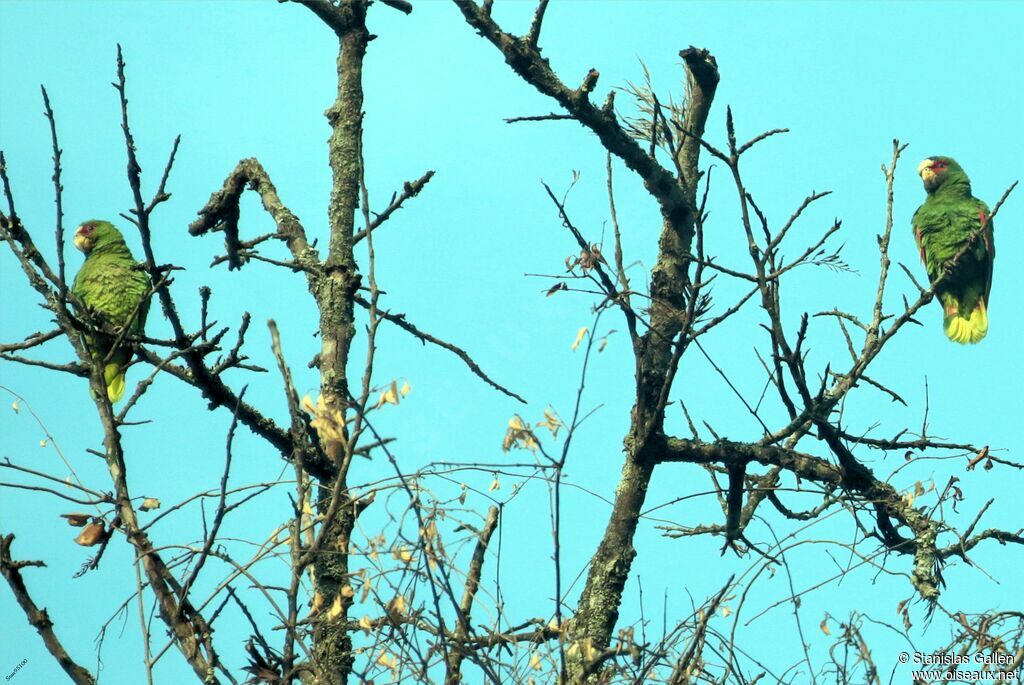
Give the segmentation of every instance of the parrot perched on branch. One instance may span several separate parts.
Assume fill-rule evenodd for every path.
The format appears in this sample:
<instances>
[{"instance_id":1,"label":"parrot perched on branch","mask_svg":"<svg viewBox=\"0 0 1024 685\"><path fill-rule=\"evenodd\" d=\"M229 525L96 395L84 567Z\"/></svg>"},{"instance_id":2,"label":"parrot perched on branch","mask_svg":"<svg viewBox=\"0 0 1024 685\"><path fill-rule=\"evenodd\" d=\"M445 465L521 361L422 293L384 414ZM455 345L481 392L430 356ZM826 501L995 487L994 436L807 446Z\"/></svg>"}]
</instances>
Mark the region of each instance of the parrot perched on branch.
<instances>
[{"instance_id":1,"label":"parrot perched on branch","mask_svg":"<svg viewBox=\"0 0 1024 685\"><path fill-rule=\"evenodd\" d=\"M125 372L132 356L132 346L122 338L115 350L114 346L121 331L130 336L142 335L149 305L150 278L134 259L121 234L110 222L90 219L77 228L73 238L74 246L87 255L74 280L72 291L85 307L99 316L117 334L97 333L86 334L86 344L95 363L104 365L104 376L109 400L114 403L121 398L125 389Z\"/></svg>"},{"instance_id":2,"label":"parrot perched on branch","mask_svg":"<svg viewBox=\"0 0 1024 685\"><path fill-rule=\"evenodd\" d=\"M973 197L969 178L957 162L950 157L934 156L921 162L918 169L928 196L912 218L915 240L931 283L938 281L949 265L953 270L935 289L936 298L943 308L945 333L949 339L960 344L977 343L984 338L988 330L988 309L995 253L993 227L988 206L982 201Z\"/></svg>"}]
</instances>

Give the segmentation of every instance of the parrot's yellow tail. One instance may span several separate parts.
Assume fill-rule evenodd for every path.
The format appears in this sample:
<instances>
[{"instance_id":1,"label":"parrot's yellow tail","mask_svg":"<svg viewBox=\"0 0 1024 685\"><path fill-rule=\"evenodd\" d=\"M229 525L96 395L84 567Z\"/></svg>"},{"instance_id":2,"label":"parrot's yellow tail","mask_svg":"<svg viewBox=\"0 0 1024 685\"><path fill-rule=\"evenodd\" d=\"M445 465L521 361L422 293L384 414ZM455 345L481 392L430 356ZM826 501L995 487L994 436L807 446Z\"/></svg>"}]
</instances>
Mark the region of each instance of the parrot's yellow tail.
<instances>
[{"instance_id":1,"label":"parrot's yellow tail","mask_svg":"<svg viewBox=\"0 0 1024 685\"><path fill-rule=\"evenodd\" d=\"M108 363L104 369L104 376L107 388L108 399L113 403L121 399L124 393L126 385L125 376L125 371L119 364L113 363Z\"/></svg>"},{"instance_id":2,"label":"parrot's yellow tail","mask_svg":"<svg viewBox=\"0 0 1024 685\"><path fill-rule=\"evenodd\" d=\"M946 335L951 341L963 344L972 344L980 342L986 335L988 330L988 318L984 299L979 299L978 303L969 316L965 317L958 314L948 315L944 317L944 327Z\"/></svg>"}]
</instances>

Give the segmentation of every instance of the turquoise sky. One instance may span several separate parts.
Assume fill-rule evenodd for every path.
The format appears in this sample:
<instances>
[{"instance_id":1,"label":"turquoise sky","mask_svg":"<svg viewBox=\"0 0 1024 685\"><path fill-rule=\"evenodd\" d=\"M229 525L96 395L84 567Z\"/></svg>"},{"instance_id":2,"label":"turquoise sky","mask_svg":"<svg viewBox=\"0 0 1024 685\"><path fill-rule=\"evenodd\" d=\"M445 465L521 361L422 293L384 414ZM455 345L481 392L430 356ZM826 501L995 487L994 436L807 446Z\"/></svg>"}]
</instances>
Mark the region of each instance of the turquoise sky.
<instances>
[{"instance_id":1,"label":"turquoise sky","mask_svg":"<svg viewBox=\"0 0 1024 685\"><path fill-rule=\"evenodd\" d=\"M520 81L448 1L420 0L409 18L379 4L370 9L373 40L366 62L365 149L371 208L379 210L402 184L433 168L438 175L374 237L384 305L467 349L487 372L531 401L527 408L485 387L455 358L392 329L382 329L376 382L406 379L413 390L402 406L381 413L379 429L399 438L394 451L407 471L434 460L515 463L530 455L500 451L505 424L515 411L534 422L549 405L569 417L583 357L569 348L579 327L592 325L591 298L573 294L543 297L551 281L523 274L559 272L575 247L540 185L541 178L561 193L581 173L566 205L574 222L595 243L609 227L604 153L596 138L572 122L505 125L503 117L554 112L554 105ZM553 0L540 42L554 69L574 87L592 66L602 73L594 100L650 71L659 95L681 97L678 50L696 44L715 53L723 76L706 137L722 145L726 104L732 107L741 139L780 125L791 129L745 157L747 187L778 226L811 190L832 190L793 232L789 254L796 254L838 217L844 226L835 241L856 273L800 270L785 284L785 318L794 328L801 313L840 308L867 316L875 289L885 193L880 164L889 160L894 136L910 144L899 171L892 256L922 278L908 222L924 194L914 168L927 155L955 156L971 176L975 194L992 204L1020 175L1024 4L1007 2L689 2ZM330 183L323 112L334 97L335 38L309 11L272 2L26 2L0 1L0 133L20 216L49 256L54 252L50 138L38 86L49 90L64 151L64 205L68 230L89 217L114 218L131 206L113 77L115 44L122 44L128 68L131 115L148 195L154 191L175 134L183 135L167 202L154 217L156 259L188 267L174 278L178 306L191 326L199 321L199 285L212 286L211 318L235 327L244 309L254 316L247 348L256 362L273 369L265 320L277 319L300 393L315 392L317 378L305 365L318 348L316 315L302 278L255 263L236 273L207 266L223 249L219 237L190 238L185 228L240 158L256 156L311 235L324 237ZM909 409L866 387L853 394L844 411L849 430L888 437L905 427L920 431L927 378L930 434L1002 449L1019 460L1023 272L1012 267L1024 253L1022 196L1011 197L997 219L998 251L988 339L970 349L947 343L933 305L886 350L870 372L908 399ZM135 585L126 544L115 540L99 571L71 580L87 553L57 516L69 508L52 497L0 488L0 531L16 534L15 556L46 559L49 567L25 572L30 588L80 662L95 670L94 637ZM601 407L576 436L563 517L566 577L574 578L595 548L618 474L631 401L632 361L622 321L609 311L599 330L619 329L591 366L583 408ZM132 491L173 502L219 481L228 412L208 412L197 392L163 377L138 410L155 423L127 431ZM661 615L662 598L680 615L758 560L718 556L719 539L668 540L647 520L636 542L647 615ZM85 483L108 489L104 463L84 451L101 440L84 382L0 361L0 384L25 397ZM502 579L511 615L526 618L552 612L547 490L532 482L504 508ZM855 609L889 621L912 590L906 577L864 569L805 597L799 613L817 666L832 643L816 628L826 612L843 620ZM966 498L948 520L963 527L990 497L996 500L982 523L1016 530L1021 473L999 469L966 473L961 458L917 462L891 479L901 489L958 476ZM947 569L944 603L950 610L1018 609L1022 549L988 545L973 555L985 573L955 562ZM761 429L705 360L687 357L674 396L724 438L756 439ZM753 348L766 344L756 309L748 309L702 343L747 399L756 400L765 382ZM659 225L656 205L621 164L616 167L616 197L626 256L637 279L652 264ZM12 683L56 682L62 674L2 586L0 676L29 659ZM28 411L12 412L10 396L0 392L0 456L64 478L68 471ZM48 325L11 255L0 250L0 339L10 342ZM795 629L792 607L784 604L744 628L751 651L778 674L803 659ZM708 248L725 265L747 268L736 200L721 168L712 195ZM105 683L141 682L137 607L111 621L102 656ZM281 457L241 430L232 483L271 481L282 471ZM797 590L829 578L849 555L839 547L803 546L791 558ZM700 469L664 465L654 476L648 507L709 488ZM289 515L287 497L272 492L225 534L262 539ZM811 368L845 360L846 350L831 321L812 323ZM248 398L279 420L286 415L276 374L232 379L250 385ZM711 496L651 514L684 525L719 523L722 515ZM157 545L199 538L200 513L195 508L152 532ZM759 580L742 621L789 593L785 573ZM534 3L496 0L495 16L509 31L525 32ZM239 666L245 626L227 616L217 634L227 663ZM941 621L927 629L922 606L913 607L915 644L931 650L948 637ZM899 647L883 629L870 629L885 683ZM851 539L853 522L841 515L804 535L813 539ZM243 202L243 232L251 237L271 229L253 196ZM857 454L883 475L897 469L903 458L860 450ZM174 682L187 671L171 653L157 668L158 682ZM896 268L889 306L914 289ZM724 307L739 290L722 279L713 296ZM635 580L623 608L623 620L639 615ZM57 340L44 358L67 361L71 348ZM387 471L380 461L357 465L366 480ZM147 332L165 335L167 325L154 307ZM516 479L505 477L493 497L508 501ZM681 415L669 412L669 431L689 434ZM762 522L747 534L769 543L773 534ZM889 559L887 571L908 574L908 559ZM492 475L458 476L485 491ZM765 415L778 423L785 413L769 401ZM763 511L778 535L793 530ZM466 502L483 511L489 499L480 493ZM67 251L69 274L82 262L79 254ZM817 499L804 495L791 506L809 509ZM24 481L3 470L0 482Z\"/></svg>"}]
</instances>

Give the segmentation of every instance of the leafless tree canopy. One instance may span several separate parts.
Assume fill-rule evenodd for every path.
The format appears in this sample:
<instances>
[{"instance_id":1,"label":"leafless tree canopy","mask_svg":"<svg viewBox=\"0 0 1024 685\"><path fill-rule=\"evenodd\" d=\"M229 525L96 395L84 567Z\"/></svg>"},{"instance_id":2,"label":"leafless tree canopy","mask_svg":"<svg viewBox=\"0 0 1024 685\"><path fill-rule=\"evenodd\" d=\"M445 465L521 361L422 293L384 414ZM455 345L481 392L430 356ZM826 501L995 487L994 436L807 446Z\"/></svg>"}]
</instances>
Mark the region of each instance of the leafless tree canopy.
<instances>
[{"instance_id":1,"label":"leafless tree canopy","mask_svg":"<svg viewBox=\"0 0 1024 685\"><path fill-rule=\"evenodd\" d=\"M1016 672L1024 658L1024 613L1002 609L971 616L943 604L943 567L954 557L969 563L976 545L1024 543L1020 530L981 526L987 503L962 530L947 521L945 505L964 499L957 473L981 467L1017 476L1022 466L987 446L944 440L909 426L889 438L867 437L844 421L845 400L863 392L907 404L871 367L885 346L913 325L953 266L931 284L890 262L895 176L905 145L893 140L879 180L887 195L876 264L847 264L841 252L839 219L801 245L792 230L828 192L810 192L788 217L767 216L744 179L744 160L785 128L747 135L729 111L724 132L707 125L722 73L708 49L682 49L679 94L657 94L648 77L592 101L601 74L595 69L568 83L541 54L546 0L540 0L526 35L511 34L494 19L491 0L453 0L469 27L489 43L521 81L551 99L557 113L513 116L514 125L584 126L607 153L608 241L575 224L565 196L547 185L533 201L546 203L579 248L550 281L549 297L580 293L594 319L575 341L582 364L573 412L512 417L503 445L514 460L484 464L439 462L407 472L391 452L395 437L377 431L377 414L401 402L409 388L374 373L378 329L393 326L461 361L485 398L496 392L525 403L508 380L494 377L457 344L380 305L373 240L430 186L429 169L372 208L364 179L363 82L369 0L299 0L338 38L337 97L327 110L329 161L333 176L325 236L312 235L279 195L267 169L254 157L240 160L187 227L192 236L221 232L225 249L210 268L280 268L304 280L319 317L319 396L301 398L291 379L295 364L274 321L254 322L240 293L236 326L207 320L208 288L197 317L183 314L174 285L177 255L155 253L151 239L161 206L171 196L177 139L151 197L143 194L137 142L130 127L126 65L118 48L116 76L132 205L123 218L139 232L154 305L170 325L168 337L132 336L99 322L69 290L64 257L63 183L56 114L42 91L52 134L56 209L55 250L41 247L50 228L22 224L1 152L0 169L6 200L0 232L54 326L0 345L0 359L88 381L110 482L86 484L16 462L0 463L11 486L67 501L67 523L82 528L78 543L91 549L79 574L104 573L108 544L131 547L138 584L117 589L121 611L137 607L144 652L138 655L149 683L159 662L182 658L202 683L491 682L794 682L794 676L757 661L744 647L741 616L750 590L762 574L786 574L793 592L776 603L791 607L802 633L790 642L800 680L882 683L890 665L875 663L862 614L801 620L790 550L810 543L842 548L852 560L830 582L862 566L906 578L907 595L889 629L907 636L913 609L950 625L948 644L931 645L935 651L1004 655L993 671ZM687 464L682 498L707 494L720 502L721 516L698 525L661 524L682 547L708 535L751 565L669 622L661 635L622 601L639 548L634 544L651 481L671 463ZM561 557L563 501L573 440L590 411L583 397L589 362L604 348L611 319L627 338L636 364L628 432L606 451L622 458L608 521L578 585ZM220 482L205 483L186 501L158 503L133 490L123 435L140 428L133 410L155 383L183 382L229 420ZM467 485L450 495L464 471L519 477L550 503L554 599L548 616L523 615L490 576L503 522L499 505L477 512L466 506ZM15 538L29 523L9 523L0 540L0 570L23 612L72 683L96 683L83 648L60 631L63 606L42 609L33 599L33 569L46 561L18 559ZM628 267L616 211L613 172L621 164L640 179L662 218L655 262L647 274ZM707 359L761 428L752 440L727 439L690 419L703 394L678 373L686 354ZM857 310L784 314L783 284L795 269L878 272ZM756 403L743 396L719 365L710 333L738 312L756 310L755 340L765 389ZM107 400L103 371L91 358L83 335L100 331L131 343L142 378L119 407ZM291 509L279 513L285 523L264 540L232 541L221 535L223 521L243 514L267 490L287 490ZM739 221L719 229L750 258L745 267L728 267L704 245L712 183L734 188ZM231 480L237 432L249 430L282 456L288 469L259 483L240 485ZM938 455L959 455L927 507L914 500L925 493L920 482L908 490L897 475L906 463ZM288 423L246 399L246 378L264 372L278 375ZM153 524L205 501L206 524L194 540L163 539ZM248 191L256 194L276 228L263 236L242 234L239 199ZM276 369L261 368L248 356L245 337L252 324L269 326ZM816 525L844 517L857 532L845 540L819 540ZM75 354L60 365L31 356L37 348L67 344ZM864 463L866 452L907 456L883 472ZM830 663L811 663L806 645L812 638L829 642ZM387 478L369 479L361 466L368 457L391 466ZM372 508L387 508L386 523L367 531L359 518ZM214 629L229 616L246 632L244 642ZM406 0L382 0L371 12L413 11ZM672 435L666 428L669 411L689 424L687 435ZM823 352L828 327L841 332L841 347ZM738 298L712 297L712 284L727 282ZM821 369L808 361L811 340L829 362ZM895 310L889 292L912 287ZM366 357L351 354L360 336ZM357 244L365 243L367 259L356 259ZM992 207L997 215L1013 186Z\"/></svg>"}]
</instances>

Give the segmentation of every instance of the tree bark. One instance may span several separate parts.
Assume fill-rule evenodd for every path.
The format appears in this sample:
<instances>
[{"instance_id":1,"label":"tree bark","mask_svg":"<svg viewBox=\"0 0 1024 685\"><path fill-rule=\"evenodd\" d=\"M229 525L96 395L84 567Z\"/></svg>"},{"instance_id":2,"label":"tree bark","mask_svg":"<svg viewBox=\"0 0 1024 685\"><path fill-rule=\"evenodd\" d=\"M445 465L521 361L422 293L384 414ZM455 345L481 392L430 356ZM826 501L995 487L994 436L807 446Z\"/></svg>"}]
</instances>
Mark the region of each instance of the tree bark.
<instances>
[{"instance_id":1,"label":"tree bark","mask_svg":"<svg viewBox=\"0 0 1024 685\"><path fill-rule=\"evenodd\" d=\"M311 7L337 34L339 41L337 64L338 86L336 101L324 112L332 129L328 144L333 181L328 211L330 231L328 255L316 294L320 315L320 391L327 406L344 414L351 397L347 368L351 344L355 334L354 315L354 296L360 284L360 277L353 253L355 216L359 204L363 103L362 66L370 36L365 24L367 4L366 0L349 0L338 7L328 6ZM331 607L347 581L349 568L348 547L355 519L352 507L343 502L335 520L322 522L327 528L322 548L312 563L316 589L326 605ZM351 638L347 629L347 612L352 600L342 596L342 614L333 620L318 622L313 634L314 654L319 677L323 683L335 685L347 682L353 663ZM346 459L346 448L341 441L327 441L325 447L328 457L338 469L330 480L322 480L316 508L323 515L330 509L332 494L347 500L346 469L341 468Z\"/></svg>"}]
</instances>

